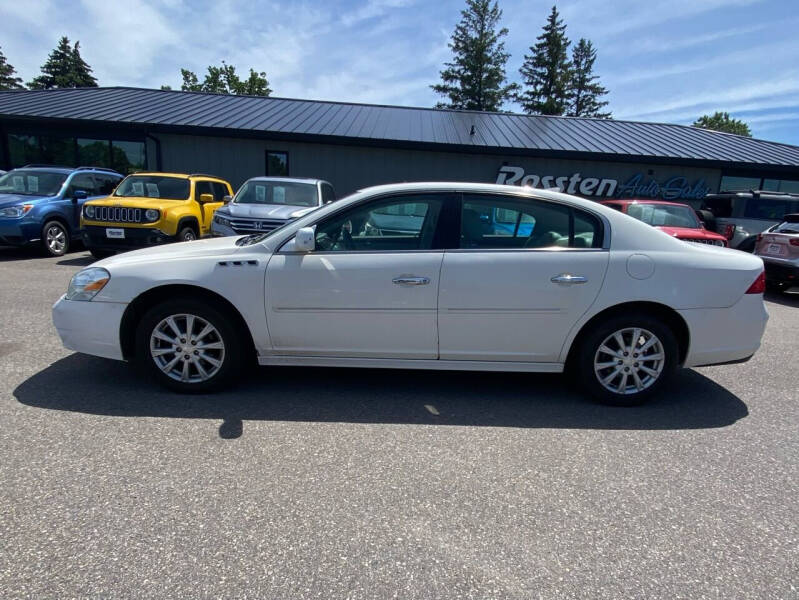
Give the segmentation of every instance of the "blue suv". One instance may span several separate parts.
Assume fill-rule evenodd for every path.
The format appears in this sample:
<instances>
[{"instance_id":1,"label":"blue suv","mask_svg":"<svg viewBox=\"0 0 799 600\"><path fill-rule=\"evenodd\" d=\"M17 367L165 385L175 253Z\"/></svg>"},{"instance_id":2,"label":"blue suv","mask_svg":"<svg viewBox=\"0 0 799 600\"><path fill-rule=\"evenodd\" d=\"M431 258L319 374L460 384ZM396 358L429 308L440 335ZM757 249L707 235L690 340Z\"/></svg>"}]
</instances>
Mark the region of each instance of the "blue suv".
<instances>
[{"instance_id":1,"label":"blue suv","mask_svg":"<svg viewBox=\"0 0 799 600\"><path fill-rule=\"evenodd\" d=\"M113 170L97 167L56 167L44 165L28 165L0 175L0 245L24 246L39 243L46 256L62 256L69 250L72 240L79 237L81 206L88 199L108 196L122 179L122 175Z\"/></svg>"}]
</instances>

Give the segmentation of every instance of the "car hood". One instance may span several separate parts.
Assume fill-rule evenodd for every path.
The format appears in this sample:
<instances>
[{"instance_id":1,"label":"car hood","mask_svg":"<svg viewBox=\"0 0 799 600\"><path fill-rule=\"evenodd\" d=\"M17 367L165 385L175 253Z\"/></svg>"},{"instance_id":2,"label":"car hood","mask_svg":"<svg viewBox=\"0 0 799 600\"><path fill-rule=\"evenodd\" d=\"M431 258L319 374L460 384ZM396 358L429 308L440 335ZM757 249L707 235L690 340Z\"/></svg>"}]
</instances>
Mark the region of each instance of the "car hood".
<instances>
[{"instance_id":1,"label":"car hood","mask_svg":"<svg viewBox=\"0 0 799 600\"><path fill-rule=\"evenodd\" d=\"M187 200L176 200L145 197L124 197L110 196L105 198L91 200L86 203L88 205L97 206L124 207L146 209L154 209L165 210Z\"/></svg>"},{"instance_id":2,"label":"car hood","mask_svg":"<svg viewBox=\"0 0 799 600\"><path fill-rule=\"evenodd\" d=\"M674 237L681 239L695 239L718 240L726 240L725 237L717 233L705 229L681 227L656 226L656 228Z\"/></svg>"},{"instance_id":3,"label":"car hood","mask_svg":"<svg viewBox=\"0 0 799 600\"><path fill-rule=\"evenodd\" d=\"M296 218L314 210L316 207L306 207L293 205L277 204L257 204L231 203L219 209L219 214L234 217L273 219L287 220L291 218ZM292 217L291 214L299 213Z\"/></svg>"},{"instance_id":4,"label":"car hood","mask_svg":"<svg viewBox=\"0 0 799 600\"><path fill-rule=\"evenodd\" d=\"M190 242L183 242L167 244L123 253L95 262L92 266L111 268L130 264L148 262L162 262L172 260L179 260L189 258L212 257L234 253L242 249L235 244L240 236L231 236L198 240Z\"/></svg>"},{"instance_id":5,"label":"car hood","mask_svg":"<svg viewBox=\"0 0 799 600\"><path fill-rule=\"evenodd\" d=\"M0 208L4 208L21 204L29 204L34 203L46 198L46 196L35 196L15 194L0 194Z\"/></svg>"}]
</instances>

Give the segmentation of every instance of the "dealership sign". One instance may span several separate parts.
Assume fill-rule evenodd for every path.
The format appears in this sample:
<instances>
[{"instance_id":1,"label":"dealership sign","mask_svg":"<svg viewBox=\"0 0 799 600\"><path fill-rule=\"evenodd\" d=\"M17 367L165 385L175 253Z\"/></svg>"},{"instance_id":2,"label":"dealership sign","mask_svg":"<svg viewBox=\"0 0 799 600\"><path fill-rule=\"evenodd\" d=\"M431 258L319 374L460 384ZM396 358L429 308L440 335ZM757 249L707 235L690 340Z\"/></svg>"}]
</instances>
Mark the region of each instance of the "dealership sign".
<instances>
[{"instance_id":1,"label":"dealership sign","mask_svg":"<svg viewBox=\"0 0 799 600\"><path fill-rule=\"evenodd\" d=\"M515 185L557 190L571 194L596 197L621 198L661 198L667 200L686 200L702 198L711 191L703 179L698 179L692 185L684 176L675 176L661 183L652 178L646 179L643 174L637 174L621 184L617 179L607 178L583 177L580 172L565 176L526 174L522 167L504 165L499 169L496 184Z\"/></svg>"}]
</instances>

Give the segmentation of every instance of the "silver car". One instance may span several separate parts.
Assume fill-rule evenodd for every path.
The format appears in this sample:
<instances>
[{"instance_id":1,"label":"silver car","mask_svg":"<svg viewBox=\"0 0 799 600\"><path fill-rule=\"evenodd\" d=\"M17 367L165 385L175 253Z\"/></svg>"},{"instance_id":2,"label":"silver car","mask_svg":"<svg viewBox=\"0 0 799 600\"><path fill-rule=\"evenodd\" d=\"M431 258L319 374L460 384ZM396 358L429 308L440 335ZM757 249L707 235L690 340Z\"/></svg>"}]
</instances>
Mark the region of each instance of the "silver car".
<instances>
[{"instance_id":1,"label":"silver car","mask_svg":"<svg viewBox=\"0 0 799 600\"><path fill-rule=\"evenodd\" d=\"M245 182L231 200L215 212L211 228L212 236L230 236L257 233L267 233L336 199L334 188L329 182L317 179L278 177L255 177Z\"/></svg>"}]
</instances>

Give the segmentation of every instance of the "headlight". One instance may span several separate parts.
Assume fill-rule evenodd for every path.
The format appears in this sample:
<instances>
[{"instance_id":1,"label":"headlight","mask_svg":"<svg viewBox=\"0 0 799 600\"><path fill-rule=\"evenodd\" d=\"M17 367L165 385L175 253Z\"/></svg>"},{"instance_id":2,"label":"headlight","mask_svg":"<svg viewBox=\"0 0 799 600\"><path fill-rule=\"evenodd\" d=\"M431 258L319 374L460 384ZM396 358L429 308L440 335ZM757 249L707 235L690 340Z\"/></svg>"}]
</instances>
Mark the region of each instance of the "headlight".
<instances>
[{"instance_id":1,"label":"headlight","mask_svg":"<svg viewBox=\"0 0 799 600\"><path fill-rule=\"evenodd\" d=\"M18 218L23 216L33 208L33 205L29 204L19 205L4 208L0 210L0 216L5 217Z\"/></svg>"},{"instance_id":2,"label":"headlight","mask_svg":"<svg viewBox=\"0 0 799 600\"><path fill-rule=\"evenodd\" d=\"M147 209L144 214L146 222L154 222L158 220L160 216L159 211L154 209Z\"/></svg>"},{"instance_id":3,"label":"headlight","mask_svg":"<svg viewBox=\"0 0 799 600\"><path fill-rule=\"evenodd\" d=\"M73 276L69 284L66 299L78 301L89 301L105 286L110 279L110 274L105 268L93 267L81 271Z\"/></svg>"},{"instance_id":4,"label":"headlight","mask_svg":"<svg viewBox=\"0 0 799 600\"><path fill-rule=\"evenodd\" d=\"M229 227L230 225L230 220L221 215L217 214L215 214L214 219L214 221L222 225Z\"/></svg>"},{"instance_id":5,"label":"headlight","mask_svg":"<svg viewBox=\"0 0 799 600\"><path fill-rule=\"evenodd\" d=\"M84 214L87 218L92 219L94 218L95 214L95 207L91 205L85 205L84 208Z\"/></svg>"}]
</instances>

